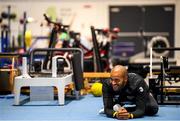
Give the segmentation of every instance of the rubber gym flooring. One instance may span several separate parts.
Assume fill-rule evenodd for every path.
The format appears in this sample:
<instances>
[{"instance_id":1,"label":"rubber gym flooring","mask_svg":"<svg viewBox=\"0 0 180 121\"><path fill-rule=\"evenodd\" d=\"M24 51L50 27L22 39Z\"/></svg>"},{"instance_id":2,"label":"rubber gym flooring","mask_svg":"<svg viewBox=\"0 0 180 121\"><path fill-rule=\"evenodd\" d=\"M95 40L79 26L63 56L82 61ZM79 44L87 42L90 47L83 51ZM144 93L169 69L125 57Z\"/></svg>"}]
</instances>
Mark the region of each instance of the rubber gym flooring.
<instances>
[{"instance_id":1,"label":"rubber gym flooring","mask_svg":"<svg viewBox=\"0 0 180 121\"><path fill-rule=\"evenodd\" d=\"M64 106L57 106L57 101L34 101L28 102L21 106L13 106L14 100L13 96L7 96L9 95L5 96L0 96L0 121L4 121L3 120L7 121L11 121L15 120L19 121L22 120L26 121L24 120L52 121L62 120L65 121L92 121L97 120L95 121L114 120L118 120L116 119L108 118L103 114L98 114L98 111L103 107L102 98L103 97L95 97L91 95L86 95L81 97L79 100L71 99L66 98ZM153 120L158 121L162 120L166 121L175 120L180 121L180 105L161 105L158 114L154 116L145 116L141 118L133 119L132 120L140 121L149 120L147 121Z\"/></svg>"}]
</instances>

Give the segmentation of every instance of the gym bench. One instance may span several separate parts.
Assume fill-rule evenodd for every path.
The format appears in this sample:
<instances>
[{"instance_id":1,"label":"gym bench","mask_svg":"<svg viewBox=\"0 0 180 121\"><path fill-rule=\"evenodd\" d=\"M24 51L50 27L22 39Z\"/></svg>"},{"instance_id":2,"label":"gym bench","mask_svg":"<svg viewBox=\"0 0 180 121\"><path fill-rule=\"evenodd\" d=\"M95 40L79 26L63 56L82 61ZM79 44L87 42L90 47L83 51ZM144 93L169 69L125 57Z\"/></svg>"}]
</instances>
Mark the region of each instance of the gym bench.
<instances>
[{"instance_id":1,"label":"gym bench","mask_svg":"<svg viewBox=\"0 0 180 121\"><path fill-rule=\"evenodd\" d=\"M72 83L72 78L73 74L72 73L63 77L46 77L30 78L32 77L22 78L21 76L15 77L14 88L15 104L16 105L20 105L20 98L21 88L23 87L40 86L53 86L57 88L58 96L58 104L60 105L64 105L65 99L65 91L64 93L65 86Z\"/></svg>"}]
</instances>

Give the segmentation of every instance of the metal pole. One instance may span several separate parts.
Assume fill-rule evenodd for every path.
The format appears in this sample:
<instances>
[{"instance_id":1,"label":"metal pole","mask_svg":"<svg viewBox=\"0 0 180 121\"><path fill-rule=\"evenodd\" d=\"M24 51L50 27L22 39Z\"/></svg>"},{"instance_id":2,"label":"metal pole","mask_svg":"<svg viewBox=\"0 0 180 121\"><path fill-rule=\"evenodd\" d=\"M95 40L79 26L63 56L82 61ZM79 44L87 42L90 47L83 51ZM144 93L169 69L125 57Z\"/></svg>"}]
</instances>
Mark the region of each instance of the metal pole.
<instances>
[{"instance_id":1,"label":"metal pole","mask_svg":"<svg viewBox=\"0 0 180 121\"><path fill-rule=\"evenodd\" d=\"M152 78L152 46L150 49L150 78Z\"/></svg>"}]
</instances>

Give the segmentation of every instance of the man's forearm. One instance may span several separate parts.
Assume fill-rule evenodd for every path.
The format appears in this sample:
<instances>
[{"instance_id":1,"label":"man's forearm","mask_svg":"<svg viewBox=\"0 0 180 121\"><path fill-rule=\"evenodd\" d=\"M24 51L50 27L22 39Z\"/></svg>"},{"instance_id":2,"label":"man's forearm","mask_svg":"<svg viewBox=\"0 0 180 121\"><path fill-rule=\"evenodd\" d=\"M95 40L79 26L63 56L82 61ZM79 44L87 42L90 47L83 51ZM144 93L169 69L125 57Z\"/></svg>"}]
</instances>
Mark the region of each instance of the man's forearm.
<instances>
[{"instance_id":1,"label":"man's forearm","mask_svg":"<svg viewBox=\"0 0 180 121\"><path fill-rule=\"evenodd\" d=\"M132 112L129 112L133 115L133 119L134 118L142 117L144 115L145 111L143 110L138 109Z\"/></svg>"},{"instance_id":2,"label":"man's forearm","mask_svg":"<svg viewBox=\"0 0 180 121\"><path fill-rule=\"evenodd\" d=\"M109 117L115 117L115 113L116 113L114 110L105 108L105 114Z\"/></svg>"}]
</instances>

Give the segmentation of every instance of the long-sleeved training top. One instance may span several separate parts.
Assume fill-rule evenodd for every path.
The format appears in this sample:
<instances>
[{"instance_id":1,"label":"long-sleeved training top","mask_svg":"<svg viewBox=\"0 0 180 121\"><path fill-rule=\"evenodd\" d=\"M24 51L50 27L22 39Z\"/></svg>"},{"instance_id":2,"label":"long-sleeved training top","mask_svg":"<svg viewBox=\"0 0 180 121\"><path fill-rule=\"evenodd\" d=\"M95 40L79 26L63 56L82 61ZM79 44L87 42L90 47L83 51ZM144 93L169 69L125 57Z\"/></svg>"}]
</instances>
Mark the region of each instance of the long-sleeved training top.
<instances>
[{"instance_id":1,"label":"long-sleeved training top","mask_svg":"<svg viewBox=\"0 0 180 121\"><path fill-rule=\"evenodd\" d=\"M134 117L134 118L143 116L145 112L145 107L148 100L147 99L149 94L149 90L147 85L143 78L138 75L134 73L128 73L128 80L126 85L121 91L115 92L112 87L110 81L111 80L104 80L103 83L103 90L102 88L103 94L103 100L105 112L108 117L113 117L114 112L116 112L113 109L113 105L116 103L115 100L118 100L118 102L119 103L126 101L128 101L133 103L136 105L136 109L133 111L128 113L132 113Z\"/></svg>"}]
</instances>

